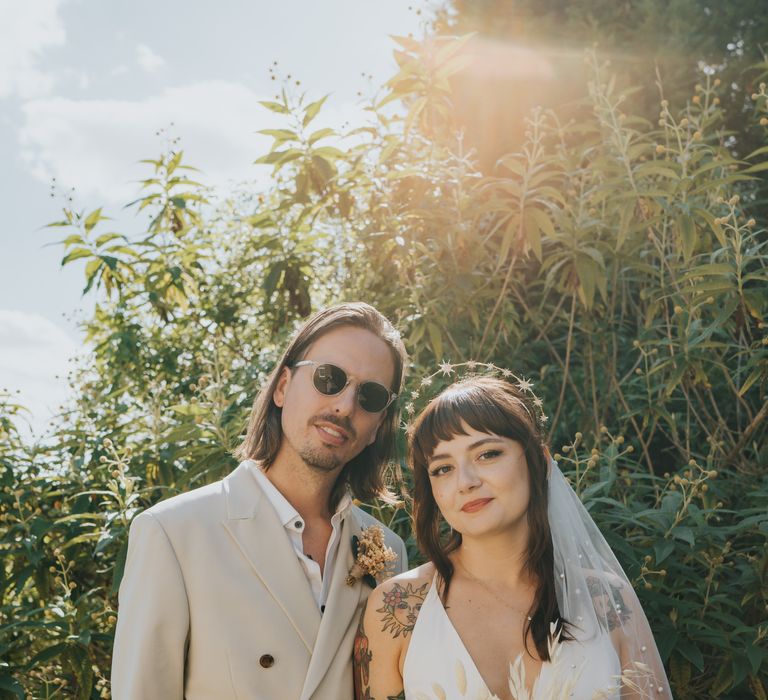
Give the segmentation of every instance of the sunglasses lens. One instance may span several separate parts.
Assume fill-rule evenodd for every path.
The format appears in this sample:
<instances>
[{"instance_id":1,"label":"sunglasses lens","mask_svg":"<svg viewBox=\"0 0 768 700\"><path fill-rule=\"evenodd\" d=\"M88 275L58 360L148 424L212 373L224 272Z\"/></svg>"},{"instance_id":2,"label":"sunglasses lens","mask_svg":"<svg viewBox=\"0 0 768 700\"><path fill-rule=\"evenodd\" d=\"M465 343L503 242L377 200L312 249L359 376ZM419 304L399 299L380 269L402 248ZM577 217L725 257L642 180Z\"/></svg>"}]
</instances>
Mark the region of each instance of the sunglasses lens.
<instances>
[{"instance_id":1,"label":"sunglasses lens","mask_svg":"<svg viewBox=\"0 0 768 700\"><path fill-rule=\"evenodd\" d=\"M317 364L313 374L313 384L320 393L330 396L340 393L347 386L348 380L346 373L340 368L332 364ZM376 382L364 382L359 386L358 395L359 404L365 411L376 413L386 408L390 401L390 391L384 386Z\"/></svg>"},{"instance_id":2,"label":"sunglasses lens","mask_svg":"<svg viewBox=\"0 0 768 700\"><path fill-rule=\"evenodd\" d=\"M316 368L313 375L313 381L314 385L319 392L325 395L334 395L340 392L346 386L347 380L346 374L342 369L330 364L319 364Z\"/></svg>"},{"instance_id":3,"label":"sunglasses lens","mask_svg":"<svg viewBox=\"0 0 768 700\"><path fill-rule=\"evenodd\" d=\"M389 402L390 394L386 387L376 382L365 382L360 385L358 397L360 405L363 409L369 412L378 412L384 409Z\"/></svg>"}]
</instances>

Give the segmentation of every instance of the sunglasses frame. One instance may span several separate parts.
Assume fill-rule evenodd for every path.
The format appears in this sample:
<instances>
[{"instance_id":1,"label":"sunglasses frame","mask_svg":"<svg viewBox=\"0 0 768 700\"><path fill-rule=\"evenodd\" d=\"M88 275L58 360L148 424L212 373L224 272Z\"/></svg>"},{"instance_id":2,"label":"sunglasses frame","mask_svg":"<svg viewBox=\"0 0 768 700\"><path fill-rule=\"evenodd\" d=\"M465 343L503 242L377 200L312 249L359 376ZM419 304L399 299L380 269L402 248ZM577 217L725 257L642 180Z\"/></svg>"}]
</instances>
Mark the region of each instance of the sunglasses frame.
<instances>
[{"instance_id":1,"label":"sunglasses frame","mask_svg":"<svg viewBox=\"0 0 768 700\"><path fill-rule=\"evenodd\" d=\"M320 394L324 396L336 396L342 393L352 381L347 372L333 363L310 360L303 360L293 364L291 368L297 368L303 366L314 366L312 385L315 390ZM372 414L379 413L386 410L397 398L398 394L390 390L384 385L378 382L371 380L366 380L357 384L357 389L356 396L357 402L361 409ZM346 380L345 384L336 392L329 394L322 392L316 385L314 379L314 375L319 366L324 366L326 365L334 368L343 374ZM366 409L362 404L360 398L360 390L364 384L373 384L383 388L387 391L388 397L387 403L380 409L373 411Z\"/></svg>"}]
</instances>

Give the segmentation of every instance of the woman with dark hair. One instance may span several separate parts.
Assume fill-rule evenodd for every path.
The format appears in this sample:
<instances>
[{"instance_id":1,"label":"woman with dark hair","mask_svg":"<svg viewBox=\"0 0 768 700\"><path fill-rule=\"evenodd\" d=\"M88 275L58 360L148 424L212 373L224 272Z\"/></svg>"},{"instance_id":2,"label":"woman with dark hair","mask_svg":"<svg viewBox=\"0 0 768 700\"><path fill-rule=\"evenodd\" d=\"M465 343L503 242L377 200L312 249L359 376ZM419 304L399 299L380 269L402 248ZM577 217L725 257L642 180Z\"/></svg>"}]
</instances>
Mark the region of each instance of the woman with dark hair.
<instances>
[{"instance_id":1,"label":"woman with dark hair","mask_svg":"<svg viewBox=\"0 0 768 700\"><path fill-rule=\"evenodd\" d=\"M490 376L474 377L452 384L428 404L409 430L409 462L414 478L414 515L417 543L430 562L382 583L370 596L355 645L357 699L470 700L497 698L508 700L671 698L668 682L645 615L628 580L600 532L552 460L542 438L540 402L531 392L529 383L503 371L512 381Z\"/></svg>"}]
</instances>

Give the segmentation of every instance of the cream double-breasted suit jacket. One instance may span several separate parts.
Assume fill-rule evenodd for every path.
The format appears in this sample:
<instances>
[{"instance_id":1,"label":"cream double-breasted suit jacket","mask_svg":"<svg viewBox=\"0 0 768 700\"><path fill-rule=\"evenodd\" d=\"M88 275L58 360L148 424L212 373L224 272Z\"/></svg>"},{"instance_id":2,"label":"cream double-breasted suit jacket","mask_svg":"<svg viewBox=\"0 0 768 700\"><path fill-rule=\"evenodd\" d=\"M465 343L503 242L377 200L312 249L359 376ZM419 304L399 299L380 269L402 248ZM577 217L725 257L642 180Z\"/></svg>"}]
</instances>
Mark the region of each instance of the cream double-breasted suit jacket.
<instances>
[{"instance_id":1,"label":"cream double-breasted suit jacket","mask_svg":"<svg viewBox=\"0 0 768 700\"><path fill-rule=\"evenodd\" d=\"M320 613L308 581L285 530L245 461L223 480L160 503L138 516L131 526L125 571L119 593L119 608L112 669L112 697L116 700L350 700L353 696L352 651L357 622L370 589L362 580L349 587L345 580L353 562L351 539L376 520L354 505L343 523L337 558L330 590L324 614ZM386 543L399 555L394 572L405 570L408 560L401 539L385 528Z\"/></svg>"}]
</instances>

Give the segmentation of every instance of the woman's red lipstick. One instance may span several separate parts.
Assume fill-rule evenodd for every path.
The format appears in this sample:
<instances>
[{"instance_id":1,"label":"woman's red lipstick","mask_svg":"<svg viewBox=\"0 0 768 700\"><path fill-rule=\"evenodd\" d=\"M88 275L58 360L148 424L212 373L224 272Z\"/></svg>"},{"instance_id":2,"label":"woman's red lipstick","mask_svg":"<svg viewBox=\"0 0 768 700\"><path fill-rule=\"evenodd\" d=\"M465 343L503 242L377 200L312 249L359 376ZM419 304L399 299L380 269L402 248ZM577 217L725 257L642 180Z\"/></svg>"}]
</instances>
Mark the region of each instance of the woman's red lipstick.
<instances>
[{"instance_id":1,"label":"woman's red lipstick","mask_svg":"<svg viewBox=\"0 0 768 700\"><path fill-rule=\"evenodd\" d=\"M471 501L467 503L462 506L461 511L469 513L475 512L481 509L488 503L494 499L490 498L484 498Z\"/></svg>"}]
</instances>

